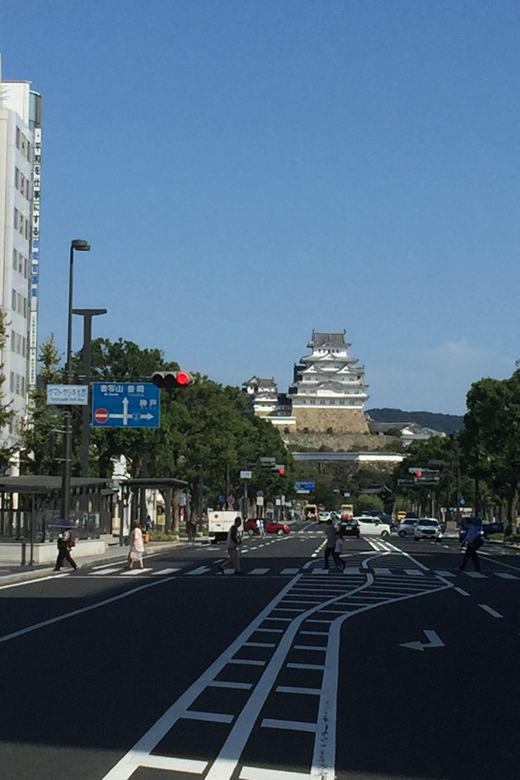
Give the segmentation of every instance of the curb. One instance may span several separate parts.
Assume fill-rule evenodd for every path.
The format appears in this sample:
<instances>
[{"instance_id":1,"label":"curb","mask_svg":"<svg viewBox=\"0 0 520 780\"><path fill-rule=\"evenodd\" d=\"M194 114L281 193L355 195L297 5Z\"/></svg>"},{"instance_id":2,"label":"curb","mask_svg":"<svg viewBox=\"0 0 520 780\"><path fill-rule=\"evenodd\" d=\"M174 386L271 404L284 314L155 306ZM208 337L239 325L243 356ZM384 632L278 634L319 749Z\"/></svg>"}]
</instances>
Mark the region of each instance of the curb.
<instances>
[{"instance_id":1,"label":"curb","mask_svg":"<svg viewBox=\"0 0 520 780\"><path fill-rule=\"evenodd\" d=\"M38 579L52 575L53 570L52 566L45 566L40 568L17 572L16 573L0 576L0 586L8 584ZM98 558L89 560L84 566L90 566L102 563L116 563L127 559L128 553L127 551L111 557L102 556ZM148 554L154 554L159 551L174 548L183 544L180 540L176 542L149 543ZM78 559L79 566L82 568L81 559ZM124 546L121 550L125 550Z\"/></svg>"}]
</instances>

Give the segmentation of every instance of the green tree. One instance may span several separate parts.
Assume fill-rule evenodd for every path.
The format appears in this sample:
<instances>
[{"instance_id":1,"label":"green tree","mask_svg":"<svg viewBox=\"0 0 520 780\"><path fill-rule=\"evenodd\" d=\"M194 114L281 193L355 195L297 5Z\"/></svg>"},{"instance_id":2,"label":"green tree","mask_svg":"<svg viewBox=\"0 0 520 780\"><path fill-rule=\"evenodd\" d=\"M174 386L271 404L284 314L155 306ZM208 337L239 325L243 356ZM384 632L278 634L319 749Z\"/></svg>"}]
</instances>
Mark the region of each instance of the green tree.
<instances>
[{"instance_id":1,"label":"green tree","mask_svg":"<svg viewBox=\"0 0 520 780\"><path fill-rule=\"evenodd\" d=\"M41 365L40 375L41 379L36 388L29 393L28 425L22 433L22 468L27 473L45 475L58 475L61 470L61 464L57 457L61 450L58 431L63 428L63 419L55 407L47 406L47 385L60 383L62 379L62 371L59 367L60 361L60 356L54 341L54 336L52 333L48 340L40 346L39 361Z\"/></svg>"},{"instance_id":2,"label":"green tree","mask_svg":"<svg viewBox=\"0 0 520 780\"><path fill-rule=\"evenodd\" d=\"M356 515L360 515L364 512L382 513L383 509L383 502L377 495L360 494L354 501L354 511Z\"/></svg>"}]
</instances>

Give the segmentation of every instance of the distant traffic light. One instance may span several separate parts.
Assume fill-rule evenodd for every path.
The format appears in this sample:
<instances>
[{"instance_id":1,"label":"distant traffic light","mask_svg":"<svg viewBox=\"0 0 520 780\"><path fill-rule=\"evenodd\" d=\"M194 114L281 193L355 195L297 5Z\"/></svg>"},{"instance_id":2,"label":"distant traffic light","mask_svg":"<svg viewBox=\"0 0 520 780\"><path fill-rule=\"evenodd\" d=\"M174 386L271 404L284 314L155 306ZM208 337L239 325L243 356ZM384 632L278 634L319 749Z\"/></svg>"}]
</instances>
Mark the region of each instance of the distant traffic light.
<instances>
[{"instance_id":1,"label":"distant traffic light","mask_svg":"<svg viewBox=\"0 0 520 780\"><path fill-rule=\"evenodd\" d=\"M152 383L159 388L164 389L173 389L179 387L185 387L192 383L192 377L188 372L180 371L172 372L171 370L166 372L155 372L152 376Z\"/></svg>"},{"instance_id":2,"label":"distant traffic light","mask_svg":"<svg viewBox=\"0 0 520 780\"><path fill-rule=\"evenodd\" d=\"M277 464L275 467L276 472L281 475L283 475L285 472L285 466L281 464Z\"/></svg>"}]
</instances>

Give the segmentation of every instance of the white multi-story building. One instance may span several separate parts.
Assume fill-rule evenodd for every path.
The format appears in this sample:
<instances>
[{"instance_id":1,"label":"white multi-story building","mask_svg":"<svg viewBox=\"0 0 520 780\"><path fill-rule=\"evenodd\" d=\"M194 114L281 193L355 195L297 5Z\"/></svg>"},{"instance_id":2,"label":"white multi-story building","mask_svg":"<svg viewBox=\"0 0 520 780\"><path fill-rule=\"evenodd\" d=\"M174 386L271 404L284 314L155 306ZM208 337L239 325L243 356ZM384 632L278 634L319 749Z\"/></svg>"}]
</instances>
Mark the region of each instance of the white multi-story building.
<instances>
[{"instance_id":1,"label":"white multi-story building","mask_svg":"<svg viewBox=\"0 0 520 780\"><path fill-rule=\"evenodd\" d=\"M320 333L313 331L311 339L307 346L311 349L311 354L303 357L295 369L294 383L289 390L292 403L292 413L298 429L307 428L311 430L323 431L330 428L338 432L369 432L364 413L364 404L368 398L364 375L364 367L358 365L358 360L348 354L348 349L351 345L346 341L345 331L338 333Z\"/></svg>"},{"instance_id":2,"label":"white multi-story building","mask_svg":"<svg viewBox=\"0 0 520 780\"><path fill-rule=\"evenodd\" d=\"M36 384L40 214L41 116L41 96L31 90L29 81L2 81L0 67L0 305L6 316L7 342L1 356L5 381L2 388L2 404L9 404L16 414L9 427L0 432L0 447L16 447L19 440L19 430L26 420L29 389Z\"/></svg>"}]
</instances>

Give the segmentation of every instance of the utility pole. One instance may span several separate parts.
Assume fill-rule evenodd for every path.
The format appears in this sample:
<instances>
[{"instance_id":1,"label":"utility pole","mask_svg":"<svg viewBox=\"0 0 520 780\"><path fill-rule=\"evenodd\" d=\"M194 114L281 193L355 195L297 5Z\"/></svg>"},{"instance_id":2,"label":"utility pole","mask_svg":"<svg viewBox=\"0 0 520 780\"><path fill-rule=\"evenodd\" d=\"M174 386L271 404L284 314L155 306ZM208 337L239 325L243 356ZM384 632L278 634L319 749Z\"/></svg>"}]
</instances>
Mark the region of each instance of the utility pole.
<instances>
[{"instance_id":1,"label":"utility pole","mask_svg":"<svg viewBox=\"0 0 520 780\"><path fill-rule=\"evenodd\" d=\"M90 438L91 406L91 393L90 384L91 362L92 319L92 317L102 315L107 313L107 309L73 309L71 313L83 317L83 336L82 365L84 377L84 381L88 386L88 404L82 407L82 433L81 456L81 477L88 477L89 452Z\"/></svg>"}]
</instances>

